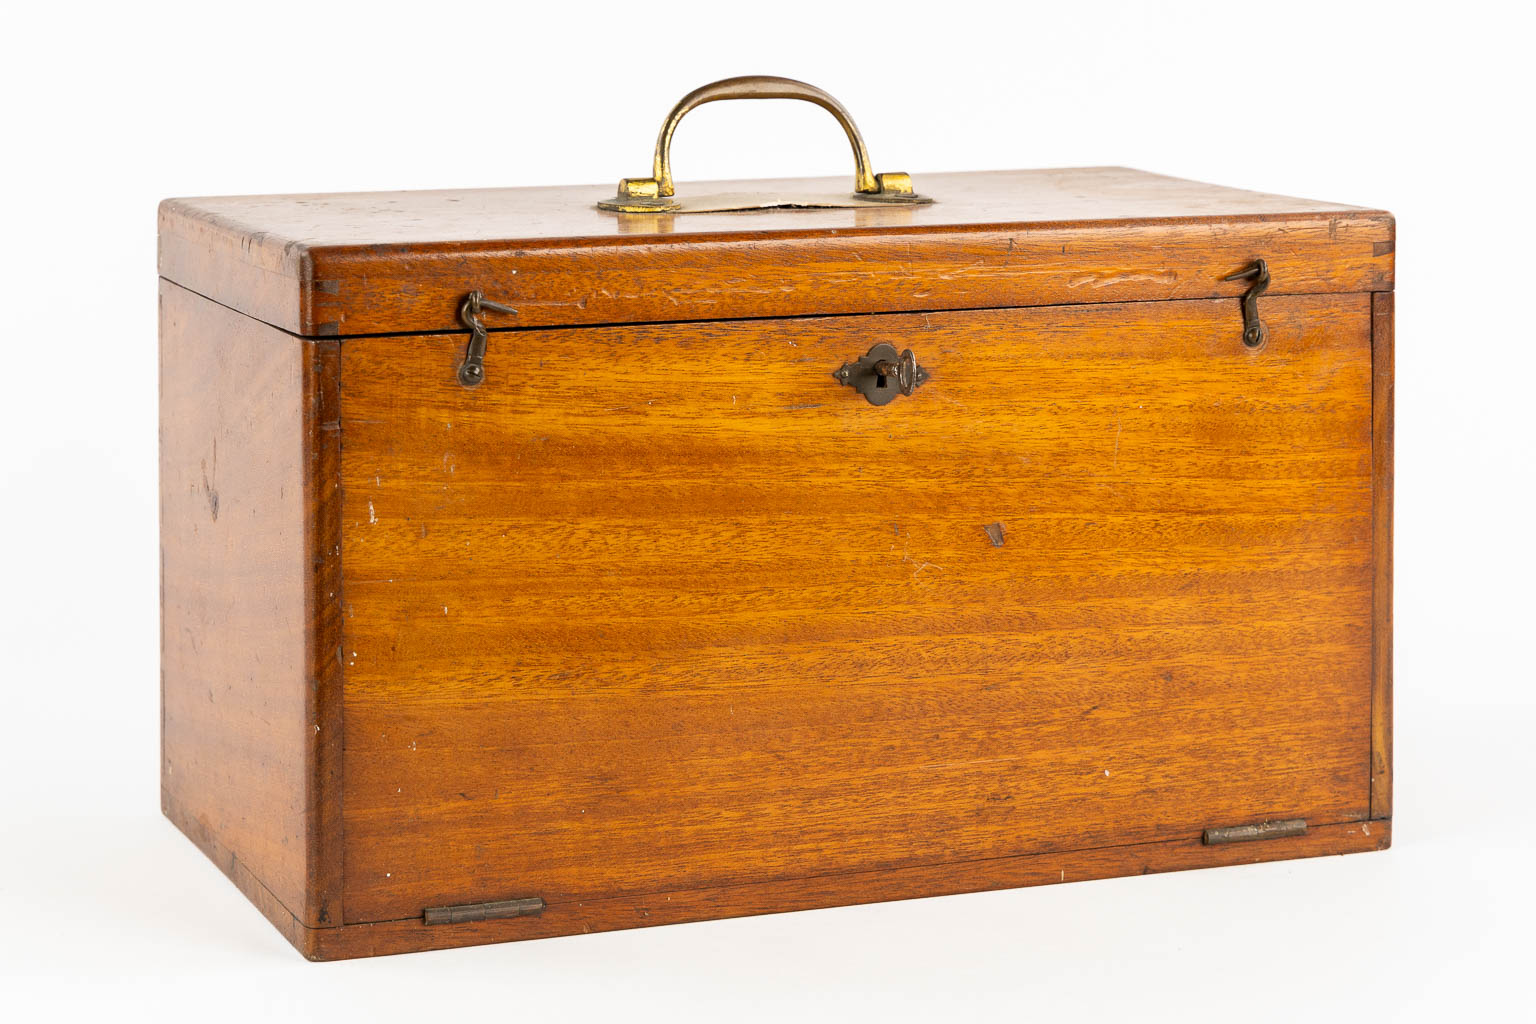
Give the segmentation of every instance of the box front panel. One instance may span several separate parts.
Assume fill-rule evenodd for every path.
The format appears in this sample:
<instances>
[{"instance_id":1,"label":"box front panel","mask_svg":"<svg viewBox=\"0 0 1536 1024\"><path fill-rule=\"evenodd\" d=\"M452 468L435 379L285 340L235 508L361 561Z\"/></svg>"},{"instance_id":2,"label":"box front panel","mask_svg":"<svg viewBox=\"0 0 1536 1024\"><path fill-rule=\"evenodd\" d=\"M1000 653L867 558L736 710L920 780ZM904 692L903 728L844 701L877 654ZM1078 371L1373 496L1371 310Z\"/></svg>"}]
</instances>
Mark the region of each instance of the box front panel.
<instances>
[{"instance_id":1,"label":"box front panel","mask_svg":"<svg viewBox=\"0 0 1536 1024\"><path fill-rule=\"evenodd\" d=\"M1369 295L1265 297L1266 347L1244 348L1236 300L510 332L491 336L483 386L457 384L465 335L365 337L342 342L346 920L417 918L425 907L530 896L558 902L1183 838L1206 827L1302 816L1315 826L1368 815L1371 708L1371 320ZM876 407L832 376L879 341L913 350L931 377L911 395Z\"/></svg>"}]
</instances>

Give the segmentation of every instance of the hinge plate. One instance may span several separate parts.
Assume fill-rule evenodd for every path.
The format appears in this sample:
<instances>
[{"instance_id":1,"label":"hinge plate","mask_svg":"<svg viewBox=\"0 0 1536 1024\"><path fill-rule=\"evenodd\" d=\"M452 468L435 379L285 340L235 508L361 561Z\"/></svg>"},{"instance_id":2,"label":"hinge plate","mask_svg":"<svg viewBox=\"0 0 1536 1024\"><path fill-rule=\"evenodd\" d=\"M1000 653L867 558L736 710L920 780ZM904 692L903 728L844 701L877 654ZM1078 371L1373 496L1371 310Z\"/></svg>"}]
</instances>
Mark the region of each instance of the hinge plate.
<instances>
[{"instance_id":1,"label":"hinge plate","mask_svg":"<svg viewBox=\"0 0 1536 1024\"><path fill-rule=\"evenodd\" d=\"M541 914L546 905L542 898L535 897L509 900L429 908L423 912L426 925L449 924L526 916L535 916Z\"/></svg>"},{"instance_id":2,"label":"hinge plate","mask_svg":"<svg viewBox=\"0 0 1536 1024\"><path fill-rule=\"evenodd\" d=\"M1307 827L1305 819L1270 820L1260 823L1226 827L1208 828L1204 830L1202 842L1206 845L1216 845L1228 843L1272 839L1306 835Z\"/></svg>"}]
</instances>

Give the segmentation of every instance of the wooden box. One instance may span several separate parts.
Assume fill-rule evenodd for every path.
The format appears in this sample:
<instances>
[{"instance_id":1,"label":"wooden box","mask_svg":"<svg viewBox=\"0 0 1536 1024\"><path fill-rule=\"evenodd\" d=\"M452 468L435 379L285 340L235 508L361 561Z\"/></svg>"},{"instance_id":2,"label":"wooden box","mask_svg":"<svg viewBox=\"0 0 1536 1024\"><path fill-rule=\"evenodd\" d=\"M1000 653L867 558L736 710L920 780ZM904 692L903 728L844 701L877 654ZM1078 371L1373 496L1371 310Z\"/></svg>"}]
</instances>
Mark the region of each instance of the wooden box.
<instances>
[{"instance_id":1,"label":"wooden box","mask_svg":"<svg viewBox=\"0 0 1536 1024\"><path fill-rule=\"evenodd\" d=\"M849 196L845 180L736 182L656 188L661 175L626 183L612 212L600 187L168 200L160 209L163 809L307 957L331 959L806 908L1385 848L1389 842L1393 219L1385 212L1216 187L1119 168L917 175L876 178L877 192ZM799 206L841 192L842 207Z\"/></svg>"}]
</instances>

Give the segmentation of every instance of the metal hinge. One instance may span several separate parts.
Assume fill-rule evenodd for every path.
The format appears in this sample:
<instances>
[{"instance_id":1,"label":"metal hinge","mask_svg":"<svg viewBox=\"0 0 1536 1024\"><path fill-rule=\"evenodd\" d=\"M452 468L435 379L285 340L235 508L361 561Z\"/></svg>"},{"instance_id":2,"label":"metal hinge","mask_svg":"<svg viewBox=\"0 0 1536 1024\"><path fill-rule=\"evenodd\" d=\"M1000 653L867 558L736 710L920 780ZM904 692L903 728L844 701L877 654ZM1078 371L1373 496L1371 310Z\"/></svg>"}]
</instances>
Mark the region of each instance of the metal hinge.
<instances>
[{"instance_id":1,"label":"metal hinge","mask_svg":"<svg viewBox=\"0 0 1536 1024\"><path fill-rule=\"evenodd\" d=\"M449 924L526 916L540 915L547 905L541 897L517 899L441 907L427 908L424 912L424 920L426 925Z\"/></svg>"},{"instance_id":2,"label":"metal hinge","mask_svg":"<svg viewBox=\"0 0 1536 1024\"><path fill-rule=\"evenodd\" d=\"M1226 827L1208 828L1203 831L1203 842L1206 846L1237 842L1282 838L1306 835L1307 825L1305 819L1270 820L1260 823Z\"/></svg>"}]
</instances>

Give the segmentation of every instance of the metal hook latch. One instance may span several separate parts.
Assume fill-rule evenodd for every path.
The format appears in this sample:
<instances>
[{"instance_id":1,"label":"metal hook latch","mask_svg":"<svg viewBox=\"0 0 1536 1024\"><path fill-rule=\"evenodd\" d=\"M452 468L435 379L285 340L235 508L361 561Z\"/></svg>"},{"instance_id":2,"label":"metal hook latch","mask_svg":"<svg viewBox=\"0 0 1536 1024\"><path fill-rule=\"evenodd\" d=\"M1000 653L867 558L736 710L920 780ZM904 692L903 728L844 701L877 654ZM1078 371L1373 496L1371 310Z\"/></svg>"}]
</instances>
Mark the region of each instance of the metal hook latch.
<instances>
[{"instance_id":1,"label":"metal hook latch","mask_svg":"<svg viewBox=\"0 0 1536 1024\"><path fill-rule=\"evenodd\" d=\"M1227 276L1222 280L1231 281L1254 278L1253 283L1240 299L1243 321L1243 343L1250 348L1261 348L1267 340L1267 329L1258 316L1258 297L1266 291L1271 280L1265 259L1256 259L1251 265L1242 270Z\"/></svg>"},{"instance_id":2,"label":"metal hook latch","mask_svg":"<svg viewBox=\"0 0 1536 1024\"><path fill-rule=\"evenodd\" d=\"M911 348L899 353L888 343L878 343L861 359L844 365L832 373L840 383L858 390L873 405L885 405L899 395L909 395L929 379L929 372L919 365Z\"/></svg>"},{"instance_id":3,"label":"metal hook latch","mask_svg":"<svg viewBox=\"0 0 1536 1024\"><path fill-rule=\"evenodd\" d=\"M487 348L488 331L480 319L481 309L515 315L517 309L485 299L481 291L472 291L466 295L459 308L459 318L472 333L466 349L465 358L458 371L458 379L464 387L477 387L484 379L484 360Z\"/></svg>"}]
</instances>

